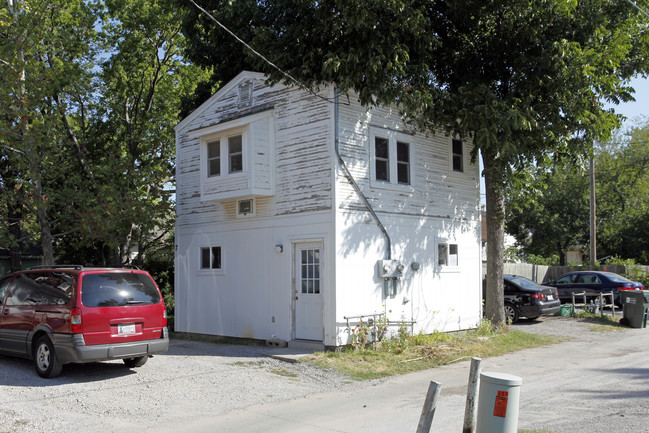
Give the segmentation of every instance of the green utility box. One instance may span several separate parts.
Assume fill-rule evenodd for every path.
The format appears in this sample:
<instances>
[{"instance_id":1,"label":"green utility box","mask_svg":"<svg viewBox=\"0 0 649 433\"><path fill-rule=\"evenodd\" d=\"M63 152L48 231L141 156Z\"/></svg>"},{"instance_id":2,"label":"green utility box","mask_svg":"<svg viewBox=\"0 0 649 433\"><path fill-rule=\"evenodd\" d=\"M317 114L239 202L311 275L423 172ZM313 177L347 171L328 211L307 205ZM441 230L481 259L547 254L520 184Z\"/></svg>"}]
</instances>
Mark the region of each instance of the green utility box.
<instances>
[{"instance_id":1,"label":"green utility box","mask_svg":"<svg viewBox=\"0 0 649 433\"><path fill-rule=\"evenodd\" d=\"M553 315L558 316L572 316L574 312L574 309L572 305L564 304L563 306L562 304L560 310Z\"/></svg>"},{"instance_id":2,"label":"green utility box","mask_svg":"<svg viewBox=\"0 0 649 433\"><path fill-rule=\"evenodd\" d=\"M623 306L623 321L629 326L633 328L646 328L647 316L649 309L649 290L629 290L627 291L620 291L620 300Z\"/></svg>"}]
</instances>

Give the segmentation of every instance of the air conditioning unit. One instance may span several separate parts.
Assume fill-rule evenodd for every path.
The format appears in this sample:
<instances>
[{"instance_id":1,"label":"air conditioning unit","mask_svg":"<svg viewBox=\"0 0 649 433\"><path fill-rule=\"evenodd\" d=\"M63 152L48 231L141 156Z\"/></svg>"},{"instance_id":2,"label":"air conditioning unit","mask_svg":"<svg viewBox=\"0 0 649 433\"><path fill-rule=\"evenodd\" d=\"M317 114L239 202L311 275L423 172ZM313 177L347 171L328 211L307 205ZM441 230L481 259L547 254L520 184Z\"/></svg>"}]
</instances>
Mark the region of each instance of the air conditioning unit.
<instances>
[{"instance_id":1,"label":"air conditioning unit","mask_svg":"<svg viewBox=\"0 0 649 433\"><path fill-rule=\"evenodd\" d=\"M237 200L237 216L255 216L254 199L252 198L249 199Z\"/></svg>"}]
</instances>

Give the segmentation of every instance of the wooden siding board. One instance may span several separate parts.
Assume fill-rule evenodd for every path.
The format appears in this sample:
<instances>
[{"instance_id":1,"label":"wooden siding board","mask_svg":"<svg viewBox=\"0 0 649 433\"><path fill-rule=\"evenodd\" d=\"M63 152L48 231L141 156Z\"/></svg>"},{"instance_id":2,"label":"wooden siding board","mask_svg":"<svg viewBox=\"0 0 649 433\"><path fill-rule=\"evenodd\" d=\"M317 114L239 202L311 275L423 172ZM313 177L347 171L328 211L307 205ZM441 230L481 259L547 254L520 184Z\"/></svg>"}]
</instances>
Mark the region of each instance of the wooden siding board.
<instances>
[{"instance_id":1,"label":"wooden siding board","mask_svg":"<svg viewBox=\"0 0 649 433\"><path fill-rule=\"evenodd\" d=\"M380 188L370 182L370 173L369 134L372 128L382 128L411 134L409 128L403 124L397 111L384 108L377 108L367 112L355 102L347 106L341 106L340 126L340 152L349 170L371 204L385 214L398 213L413 215L430 215L448 217L455 215L472 218L477 217L479 210L476 173L475 165L466 164L464 173L452 173L450 167L450 150L451 138L442 134L427 134L419 133L411 136L415 157L411 162L412 188L407 193L396 188ZM343 176L338 176L338 209L357 208L360 202L348 181Z\"/></svg>"},{"instance_id":2,"label":"wooden siding board","mask_svg":"<svg viewBox=\"0 0 649 433\"><path fill-rule=\"evenodd\" d=\"M226 180L206 189L206 193L235 191L241 188L254 188L262 190L272 190L269 179L274 179L275 193L273 197L263 198L265 211L261 212L261 197L257 197L257 217L264 216L268 217L325 210L333 206L332 183L333 170L331 150L333 143L330 131L330 108L326 102L300 90L281 86L270 88L261 80L255 80L252 105L248 110L252 112L260 107L274 107L275 148L268 152L259 143L268 132L262 125L254 124L252 133L253 159L250 163L254 168L255 176L250 185L245 185L246 179ZM208 107L191 122L178 131L177 160L177 223L181 226L229 221L237 215L226 211L226 207L234 209L237 200L226 199L221 203L200 200L200 137L187 137L187 132L218 124L223 119L233 118L242 112L237 107L237 93L235 88Z\"/></svg>"}]
</instances>

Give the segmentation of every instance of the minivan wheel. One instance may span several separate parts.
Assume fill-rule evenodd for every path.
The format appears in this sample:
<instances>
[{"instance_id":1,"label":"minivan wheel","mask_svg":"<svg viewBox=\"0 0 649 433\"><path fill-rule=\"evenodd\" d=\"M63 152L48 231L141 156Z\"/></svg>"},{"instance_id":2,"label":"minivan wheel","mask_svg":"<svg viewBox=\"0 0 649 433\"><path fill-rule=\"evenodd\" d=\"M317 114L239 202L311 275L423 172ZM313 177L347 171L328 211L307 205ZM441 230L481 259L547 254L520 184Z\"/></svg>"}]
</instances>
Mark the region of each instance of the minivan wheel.
<instances>
[{"instance_id":1,"label":"minivan wheel","mask_svg":"<svg viewBox=\"0 0 649 433\"><path fill-rule=\"evenodd\" d=\"M50 339L46 336L41 336L36 343L34 354L35 368L40 377L49 378L59 375L62 369L62 365L58 359L53 345Z\"/></svg>"},{"instance_id":2,"label":"minivan wheel","mask_svg":"<svg viewBox=\"0 0 649 433\"><path fill-rule=\"evenodd\" d=\"M504 305L505 315L506 319L508 323L515 323L517 322L519 318L519 314L517 310L512 304L507 303Z\"/></svg>"},{"instance_id":3,"label":"minivan wheel","mask_svg":"<svg viewBox=\"0 0 649 433\"><path fill-rule=\"evenodd\" d=\"M142 366L147 362L148 358L148 356L140 356L142 357L128 358L123 359L124 364L129 368L141 367Z\"/></svg>"}]
</instances>

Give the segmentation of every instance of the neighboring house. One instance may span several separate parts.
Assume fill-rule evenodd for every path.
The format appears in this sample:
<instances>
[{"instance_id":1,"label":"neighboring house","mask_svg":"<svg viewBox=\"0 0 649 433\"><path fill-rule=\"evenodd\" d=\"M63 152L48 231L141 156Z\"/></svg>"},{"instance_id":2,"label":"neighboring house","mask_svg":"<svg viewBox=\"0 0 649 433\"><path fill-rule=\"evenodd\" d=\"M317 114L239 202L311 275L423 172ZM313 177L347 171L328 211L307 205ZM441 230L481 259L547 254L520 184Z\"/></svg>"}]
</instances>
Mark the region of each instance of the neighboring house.
<instances>
[{"instance_id":1,"label":"neighboring house","mask_svg":"<svg viewBox=\"0 0 649 433\"><path fill-rule=\"evenodd\" d=\"M565 260L566 264L570 265L577 264L582 264L587 257L586 253L587 249L585 246L579 245L575 245L569 247L564 250L565 256Z\"/></svg>"},{"instance_id":2,"label":"neighboring house","mask_svg":"<svg viewBox=\"0 0 649 433\"><path fill-rule=\"evenodd\" d=\"M22 269L28 269L34 266L42 265L43 253L41 246L31 246L24 248L21 252L21 261ZM5 248L0 248L0 276L1 276L11 271L11 255L9 249Z\"/></svg>"},{"instance_id":3,"label":"neighboring house","mask_svg":"<svg viewBox=\"0 0 649 433\"><path fill-rule=\"evenodd\" d=\"M412 324L413 333L473 329L481 319L481 238L478 167L470 162L471 145L441 134L419 134L403 123L397 109L377 108L367 111L351 96L337 96L335 88L327 87L316 95L296 87L266 85L262 74L243 71L176 127L177 157L177 199L175 285L175 331L269 340L310 340L329 347L348 345L360 315L385 314L395 331L401 323Z\"/></svg>"},{"instance_id":4,"label":"neighboring house","mask_svg":"<svg viewBox=\"0 0 649 433\"><path fill-rule=\"evenodd\" d=\"M482 267L483 277L486 277L487 271L487 245L488 241L487 230L487 224L486 211L482 211L482 221L481 223L482 229L481 233L482 237ZM504 241L503 245L505 253L505 264L512 263L521 263L519 259L512 259L511 255L507 253L512 249L516 252L519 252L518 242L514 236L504 233Z\"/></svg>"}]
</instances>

